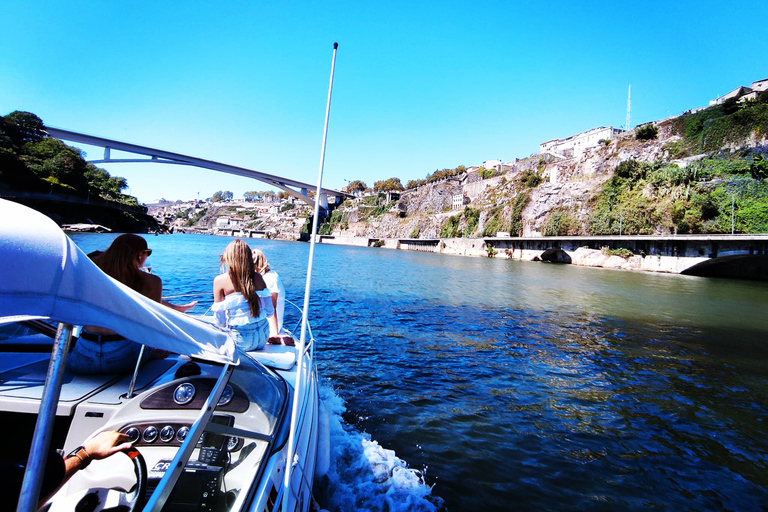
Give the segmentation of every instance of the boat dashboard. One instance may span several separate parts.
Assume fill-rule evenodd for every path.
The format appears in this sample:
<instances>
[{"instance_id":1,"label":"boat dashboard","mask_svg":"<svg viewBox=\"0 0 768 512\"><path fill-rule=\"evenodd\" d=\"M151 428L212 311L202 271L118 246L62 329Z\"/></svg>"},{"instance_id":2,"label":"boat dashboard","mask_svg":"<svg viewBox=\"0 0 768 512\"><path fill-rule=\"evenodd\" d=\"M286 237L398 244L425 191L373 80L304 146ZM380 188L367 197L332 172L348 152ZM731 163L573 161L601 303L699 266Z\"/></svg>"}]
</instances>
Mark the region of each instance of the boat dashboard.
<instances>
[{"instance_id":1,"label":"boat dashboard","mask_svg":"<svg viewBox=\"0 0 768 512\"><path fill-rule=\"evenodd\" d=\"M132 460L121 454L95 461L68 481L45 507L48 512L76 509L85 500L98 501L97 510L125 506L127 501L147 500L177 462L180 469L169 479L177 482L168 493L164 511L220 512L244 509L257 491L255 483L260 482L268 459L285 441L283 419L287 414L290 390L280 376L245 356L230 373L228 380L221 380L224 366L191 360L183 355L150 361L140 368L135 386L135 396L128 396L131 375L76 375L65 372L51 445L66 454L104 430L116 430L128 435L146 467L146 486L141 497L131 497L129 490L137 492ZM33 332L16 332L17 336L9 336L7 327L0 335L0 437L13 442L14 449L2 457L23 461L30 450L32 435L45 381L49 354L44 351L45 335ZM223 386L216 404L208 403L219 382ZM180 462L176 460L180 452L185 455Z\"/></svg>"}]
</instances>

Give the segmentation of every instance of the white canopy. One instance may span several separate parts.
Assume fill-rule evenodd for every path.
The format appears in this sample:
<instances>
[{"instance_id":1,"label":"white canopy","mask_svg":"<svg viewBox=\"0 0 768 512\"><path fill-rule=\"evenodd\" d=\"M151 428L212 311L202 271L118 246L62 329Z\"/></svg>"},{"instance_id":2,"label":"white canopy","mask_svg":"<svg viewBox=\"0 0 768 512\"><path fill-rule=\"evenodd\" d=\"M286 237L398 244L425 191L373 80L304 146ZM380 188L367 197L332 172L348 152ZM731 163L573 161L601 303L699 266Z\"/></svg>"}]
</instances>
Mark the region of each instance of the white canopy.
<instances>
[{"instance_id":1,"label":"white canopy","mask_svg":"<svg viewBox=\"0 0 768 512\"><path fill-rule=\"evenodd\" d=\"M93 325L111 329L127 338L153 347L217 362L236 363L235 344L225 330L173 310L149 299L103 273L61 230L52 220L40 213L19 204L0 199L0 324L31 319L46 319L76 325Z\"/></svg>"}]
</instances>

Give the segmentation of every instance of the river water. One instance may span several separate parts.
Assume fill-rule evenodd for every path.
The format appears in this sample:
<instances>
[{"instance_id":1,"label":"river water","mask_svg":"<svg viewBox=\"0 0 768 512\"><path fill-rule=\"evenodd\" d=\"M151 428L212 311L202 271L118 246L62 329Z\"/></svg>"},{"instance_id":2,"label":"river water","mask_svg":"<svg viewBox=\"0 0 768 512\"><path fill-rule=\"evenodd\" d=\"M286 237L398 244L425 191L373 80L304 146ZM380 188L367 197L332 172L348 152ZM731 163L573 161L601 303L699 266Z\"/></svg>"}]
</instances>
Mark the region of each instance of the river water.
<instances>
[{"instance_id":1,"label":"river water","mask_svg":"<svg viewBox=\"0 0 768 512\"><path fill-rule=\"evenodd\" d=\"M447 510L451 511L572 510L767 510L768 500L768 284L583 268L571 266L349 247L316 246L310 319L318 346L318 365L326 408L332 411L332 471L321 501L328 510ZM163 278L165 296L201 293L195 313L203 313L211 303L211 281L219 269L218 258L230 238L195 235L148 236L153 272ZM247 240L264 251L283 280L290 300L302 304L309 244L263 240ZM86 251L105 248L114 235L77 235L72 238Z\"/></svg>"}]
</instances>

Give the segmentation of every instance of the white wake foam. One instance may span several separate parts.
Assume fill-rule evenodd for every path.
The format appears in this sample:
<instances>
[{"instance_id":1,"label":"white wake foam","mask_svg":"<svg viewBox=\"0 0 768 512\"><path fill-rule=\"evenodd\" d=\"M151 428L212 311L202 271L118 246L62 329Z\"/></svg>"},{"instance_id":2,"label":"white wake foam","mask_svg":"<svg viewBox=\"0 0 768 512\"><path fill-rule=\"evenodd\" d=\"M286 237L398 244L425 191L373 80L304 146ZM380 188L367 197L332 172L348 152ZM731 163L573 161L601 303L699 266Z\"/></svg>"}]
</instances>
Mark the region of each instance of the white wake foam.
<instances>
[{"instance_id":1,"label":"white wake foam","mask_svg":"<svg viewBox=\"0 0 768 512\"><path fill-rule=\"evenodd\" d=\"M346 409L344 402L335 392L329 382L323 381L320 386L320 397L329 415L330 433L330 465L326 490L316 493L321 506L333 512L380 511L394 512L401 511L435 511L442 506L442 499L431 495L431 487L425 483L423 472L408 467L405 461L398 458L394 451L383 448L366 433L361 433L341 419Z\"/></svg>"}]
</instances>

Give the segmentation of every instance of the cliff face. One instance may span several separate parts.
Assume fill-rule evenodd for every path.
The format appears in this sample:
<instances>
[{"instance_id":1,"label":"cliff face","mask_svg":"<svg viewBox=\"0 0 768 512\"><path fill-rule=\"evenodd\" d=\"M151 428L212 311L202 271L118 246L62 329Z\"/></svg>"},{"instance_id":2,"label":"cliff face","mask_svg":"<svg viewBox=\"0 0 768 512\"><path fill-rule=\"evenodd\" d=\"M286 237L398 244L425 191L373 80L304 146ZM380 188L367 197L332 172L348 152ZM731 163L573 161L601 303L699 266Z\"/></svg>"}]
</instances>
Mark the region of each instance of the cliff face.
<instances>
[{"instance_id":1,"label":"cliff face","mask_svg":"<svg viewBox=\"0 0 768 512\"><path fill-rule=\"evenodd\" d=\"M563 208L572 212L583 223L589 215L589 202L598 192L620 162L631 159L650 162L665 158L663 147L670 137L649 141L637 141L629 134L606 145L593 148L578 158L556 159L549 155L536 155L516 162L501 175L482 180L476 173L465 174L403 192L399 201L391 210L377 217L360 220L359 203L340 207L346 211L347 224L335 224L331 234L338 236L354 236L372 238L439 238L443 226L449 218L460 213L466 206L480 211L475 235L481 235L495 212L499 218L508 219L513 215L514 198L525 190L520 183L525 176L535 174L541 182L528 190L529 199L522 211L522 235L527 236L540 235L543 224L549 213ZM463 195L464 206L457 210L452 209L454 196ZM502 225L500 231L509 231L509 226Z\"/></svg>"},{"instance_id":2,"label":"cliff face","mask_svg":"<svg viewBox=\"0 0 768 512\"><path fill-rule=\"evenodd\" d=\"M739 125L738 119L730 119L731 127L720 132L722 143L704 153L691 138L685 139L676 134L690 117L668 119L653 124L658 136L650 140L636 140L636 131L626 132L610 141L605 141L575 157L559 158L549 154L537 155L505 165L501 175L483 179L475 172L462 174L403 192L398 202L387 205L387 211L373 216L360 199L341 205L342 215L331 218L330 235L375 238L438 238L496 236L496 232L510 232L512 236L540 236L550 234L574 235L620 233L622 220L625 233L660 234L694 232L722 232L722 218L717 225L713 219L724 214L723 191L714 189L727 182L726 190L744 185L743 177L752 174L752 187L763 187L767 171L761 169L768 138L757 113L758 123ZM621 163L631 161L624 174L606 186ZM709 158L707 167L684 171L690 162ZM742 232L754 232L752 219L745 217ZM750 215L747 194L742 198L744 215ZM620 195L608 200L608 189Z\"/></svg>"}]
</instances>

